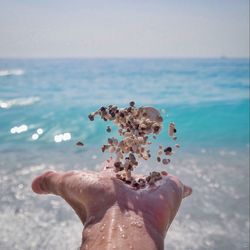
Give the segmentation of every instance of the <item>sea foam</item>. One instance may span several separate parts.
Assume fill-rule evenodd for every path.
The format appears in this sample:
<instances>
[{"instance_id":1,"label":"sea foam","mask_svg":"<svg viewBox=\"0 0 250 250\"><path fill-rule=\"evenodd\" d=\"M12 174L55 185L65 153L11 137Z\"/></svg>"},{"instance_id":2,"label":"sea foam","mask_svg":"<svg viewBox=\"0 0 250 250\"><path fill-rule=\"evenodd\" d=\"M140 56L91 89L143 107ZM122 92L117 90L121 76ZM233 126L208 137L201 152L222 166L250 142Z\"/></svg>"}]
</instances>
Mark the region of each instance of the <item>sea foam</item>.
<instances>
[{"instance_id":1,"label":"sea foam","mask_svg":"<svg viewBox=\"0 0 250 250\"><path fill-rule=\"evenodd\" d=\"M1 70L0 68L0 77L11 76L20 76L24 74L25 73L24 70L20 69L15 69L5 70Z\"/></svg>"},{"instance_id":2,"label":"sea foam","mask_svg":"<svg viewBox=\"0 0 250 250\"><path fill-rule=\"evenodd\" d=\"M39 97L29 97L27 98L20 98L12 99L4 101L0 100L0 108L5 109L10 108L14 106L24 106L31 105L41 100L40 99Z\"/></svg>"}]
</instances>

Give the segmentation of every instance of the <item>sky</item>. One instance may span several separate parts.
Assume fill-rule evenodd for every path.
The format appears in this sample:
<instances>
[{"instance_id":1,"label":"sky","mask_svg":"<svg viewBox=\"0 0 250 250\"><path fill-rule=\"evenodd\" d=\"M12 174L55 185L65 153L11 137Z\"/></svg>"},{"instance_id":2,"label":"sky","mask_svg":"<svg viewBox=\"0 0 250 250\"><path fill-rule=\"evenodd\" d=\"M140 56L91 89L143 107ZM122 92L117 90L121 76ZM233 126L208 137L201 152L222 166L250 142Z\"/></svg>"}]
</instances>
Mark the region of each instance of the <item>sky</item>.
<instances>
[{"instance_id":1,"label":"sky","mask_svg":"<svg viewBox=\"0 0 250 250\"><path fill-rule=\"evenodd\" d=\"M75 0L71 1L65 0L0 0L0 58L17 57L25 58L30 57L92 57L96 58L103 57L130 57L134 58L161 57L219 57L223 56L230 57L249 57L249 0Z\"/></svg>"}]
</instances>

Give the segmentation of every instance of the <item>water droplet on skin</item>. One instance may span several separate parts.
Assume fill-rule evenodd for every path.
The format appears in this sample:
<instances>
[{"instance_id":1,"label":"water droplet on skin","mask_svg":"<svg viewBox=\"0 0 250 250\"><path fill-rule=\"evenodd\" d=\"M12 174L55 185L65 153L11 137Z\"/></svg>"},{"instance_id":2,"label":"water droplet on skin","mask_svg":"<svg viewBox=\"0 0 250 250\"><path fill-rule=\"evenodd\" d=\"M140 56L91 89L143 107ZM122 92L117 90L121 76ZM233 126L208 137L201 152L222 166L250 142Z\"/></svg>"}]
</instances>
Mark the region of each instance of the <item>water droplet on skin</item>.
<instances>
[{"instance_id":1,"label":"water droplet on skin","mask_svg":"<svg viewBox=\"0 0 250 250\"><path fill-rule=\"evenodd\" d=\"M105 236L102 236L102 240L106 239L105 238Z\"/></svg>"},{"instance_id":2,"label":"water droplet on skin","mask_svg":"<svg viewBox=\"0 0 250 250\"><path fill-rule=\"evenodd\" d=\"M122 225L122 228L126 228L126 226L124 225Z\"/></svg>"},{"instance_id":3,"label":"water droplet on skin","mask_svg":"<svg viewBox=\"0 0 250 250\"><path fill-rule=\"evenodd\" d=\"M106 224L103 224L100 229L100 232L103 232L105 228Z\"/></svg>"},{"instance_id":4,"label":"water droplet on skin","mask_svg":"<svg viewBox=\"0 0 250 250\"><path fill-rule=\"evenodd\" d=\"M116 246L113 246L112 249L116 249Z\"/></svg>"},{"instance_id":5,"label":"water droplet on skin","mask_svg":"<svg viewBox=\"0 0 250 250\"><path fill-rule=\"evenodd\" d=\"M139 228L143 227L142 226L142 223L135 221L133 221L133 223L132 221L130 225L133 226L135 226Z\"/></svg>"},{"instance_id":6,"label":"water droplet on skin","mask_svg":"<svg viewBox=\"0 0 250 250\"><path fill-rule=\"evenodd\" d=\"M133 249L133 246L131 245L130 244L129 249Z\"/></svg>"},{"instance_id":7,"label":"water droplet on skin","mask_svg":"<svg viewBox=\"0 0 250 250\"><path fill-rule=\"evenodd\" d=\"M135 226L136 224L137 223L133 221L129 224L132 226Z\"/></svg>"},{"instance_id":8,"label":"water droplet on skin","mask_svg":"<svg viewBox=\"0 0 250 250\"><path fill-rule=\"evenodd\" d=\"M139 222L137 222L136 225L139 229L140 228L142 227L142 224Z\"/></svg>"},{"instance_id":9,"label":"water droplet on skin","mask_svg":"<svg viewBox=\"0 0 250 250\"><path fill-rule=\"evenodd\" d=\"M123 234L121 235L123 239L126 239L127 237L127 235L125 234Z\"/></svg>"}]
</instances>

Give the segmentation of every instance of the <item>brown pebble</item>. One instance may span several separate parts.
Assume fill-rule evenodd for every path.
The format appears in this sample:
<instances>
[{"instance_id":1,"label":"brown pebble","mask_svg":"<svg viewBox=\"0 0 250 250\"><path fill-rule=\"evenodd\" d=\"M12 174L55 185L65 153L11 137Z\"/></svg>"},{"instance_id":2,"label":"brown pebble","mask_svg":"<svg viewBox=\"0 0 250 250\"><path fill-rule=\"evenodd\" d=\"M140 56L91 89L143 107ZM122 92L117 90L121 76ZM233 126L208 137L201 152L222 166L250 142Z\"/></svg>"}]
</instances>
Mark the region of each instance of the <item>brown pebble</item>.
<instances>
[{"instance_id":1,"label":"brown pebble","mask_svg":"<svg viewBox=\"0 0 250 250\"><path fill-rule=\"evenodd\" d=\"M158 119L159 122L163 122L163 119L160 115Z\"/></svg>"},{"instance_id":2,"label":"brown pebble","mask_svg":"<svg viewBox=\"0 0 250 250\"><path fill-rule=\"evenodd\" d=\"M162 162L165 166L166 165L170 163L170 159L163 159Z\"/></svg>"},{"instance_id":3,"label":"brown pebble","mask_svg":"<svg viewBox=\"0 0 250 250\"><path fill-rule=\"evenodd\" d=\"M172 148L170 147L168 147L164 149L165 154L167 155L171 155L172 153Z\"/></svg>"},{"instance_id":4,"label":"brown pebble","mask_svg":"<svg viewBox=\"0 0 250 250\"><path fill-rule=\"evenodd\" d=\"M141 182L145 183L145 180L141 178L137 180L139 181L137 182Z\"/></svg>"},{"instance_id":5,"label":"brown pebble","mask_svg":"<svg viewBox=\"0 0 250 250\"><path fill-rule=\"evenodd\" d=\"M122 176L120 174L116 174L116 176L118 179L122 179Z\"/></svg>"},{"instance_id":6,"label":"brown pebble","mask_svg":"<svg viewBox=\"0 0 250 250\"><path fill-rule=\"evenodd\" d=\"M138 166L138 162L136 161L132 164L134 164L134 166Z\"/></svg>"},{"instance_id":7,"label":"brown pebble","mask_svg":"<svg viewBox=\"0 0 250 250\"><path fill-rule=\"evenodd\" d=\"M155 179L153 178L151 178L148 183L150 186L154 185L155 183Z\"/></svg>"},{"instance_id":8,"label":"brown pebble","mask_svg":"<svg viewBox=\"0 0 250 250\"><path fill-rule=\"evenodd\" d=\"M119 162L115 162L114 164L114 168L115 166L116 171L120 171L124 170L124 167L123 167L121 162L117 161Z\"/></svg>"},{"instance_id":9,"label":"brown pebble","mask_svg":"<svg viewBox=\"0 0 250 250\"><path fill-rule=\"evenodd\" d=\"M139 184L137 181L133 180L131 184L131 186L137 189L138 189L140 185Z\"/></svg>"},{"instance_id":10,"label":"brown pebble","mask_svg":"<svg viewBox=\"0 0 250 250\"><path fill-rule=\"evenodd\" d=\"M131 184L131 180L126 180L125 183L127 184Z\"/></svg>"},{"instance_id":11,"label":"brown pebble","mask_svg":"<svg viewBox=\"0 0 250 250\"><path fill-rule=\"evenodd\" d=\"M130 163L127 168L128 170L133 171L133 167Z\"/></svg>"},{"instance_id":12,"label":"brown pebble","mask_svg":"<svg viewBox=\"0 0 250 250\"><path fill-rule=\"evenodd\" d=\"M103 153L104 151L105 153L105 149L106 151L109 147L109 145L103 145L101 149Z\"/></svg>"},{"instance_id":13,"label":"brown pebble","mask_svg":"<svg viewBox=\"0 0 250 250\"><path fill-rule=\"evenodd\" d=\"M149 182L151 178L150 176L147 176L146 179L147 182Z\"/></svg>"},{"instance_id":14,"label":"brown pebble","mask_svg":"<svg viewBox=\"0 0 250 250\"><path fill-rule=\"evenodd\" d=\"M171 138L174 134L175 125L172 121L169 125L168 130L169 136L171 136Z\"/></svg>"},{"instance_id":15,"label":"brown pebble","mask_svg":"<svg viewBox=\"0 0 250 250\"><path fill-rule=\"evenodd\" d=\"M107 145L102 145L102 150L104 153L107 149L112 153L116 154L115 158L116 162L115 171L119 171L124 170L124 176L118 178L123 178L123 181L129 184L132 178L131 173L138 164L138 157L147 160L152 156L147 146L152 143L148 140L150 135L152 139L157 139L156 135L161 131L163 119L158 111L151 107L145 107L135 108L135 101L131 101L128 106L120 110L117 106L111 105L101 107L98 111L94 112L89 115L89 120L94 120L95 115L99 115L104 121L111 121L118 126L118 132L123 138L119 141L113 137L108 139ZM162 177L159 172L152 172L152 176L148 176L144 181L133 182L134 187L146 185L149 181L151 185ZM160 144L157 160L159 162L166 162L158 155L162 154L162 147ZM110 126L106 126L106 131L110 133L112 130ZM171 127L175 129L175 126Z\"/></svg>"},{"instance_id":16,"label":"brown pebble","mask_svg":"<svg viewBox=\"0 0 250 250\"><path fill-rule=\"evenodd\" d=\"M135 102L133 101L131 101L130 104L131 107L134 107L135 106Z\"/></svg>"},{"instance_id":17,"label":"brown pebble","mask_svg":"<svg viewBox=\"0 0 250 250\"><path fill-rule=\"evenodd\" d=\"M162 151L158 151L158 155L162 155L163 152Z\"/></svg>"},{"instance_id":18,"label":"brown pebble","mask_svg":"<svg viewBox=\"0 0 250 250\"><path fill-rule=\"evenodd\" d=\"M78 146L83 146L85 145L81 142L79 141L75 144Z\"/></svg>"},{"instance_id":19,"label":"brown pebble","mask_svg":"<svg viewBox=\"0 0 250 250\"><path fill-rule=\"evenodd\" d=\"M129 155L129 159L131 162L135 162L136 160L135 156L133 155L135 154L130 153Z\"/></svg>"},{"instance_id":20,"label":"brown pebble","mask_svg":"<svg viewBox=\"0 0 250 250\"><path fill-rule=\"evenodd\" d=\"M161 174L165 176L167 176L169 174L165 171L161 171Z\"/></svg>"},{"instance_id":21,"label":"brown pebble","mask_svg":"<svg viewBox=\"0 0 250 250\"><path fill-rule=\"evenodd\" d=\"M90 114L89 113L88 117L90 121L94 121L94 116Z\"/></svg>"},{"instance_id":22,"label":"brown pebble","mask_svg":"<svg viewBox=\"0 0 250 250\"><path fill-rule=\"evenodd\" d=\"M162 178L161 174L159 172L159 175L154 177L155 179L155 181L161 180Z\"/></svg>"},{"instance_id":23,"label":"brown pebble","mask_svg":"<svg viewBox=\"0 0 250 250\"><path fill-rule=\"evenodd\" d=\"M140 186L140 188L145 188L146 186L146 182L144 181L138 181L138 182Z\"/></svg>"},{"instance_id":24,"label":"brown pebble","mask_svg":"<svg viewBox=\"0 0 250 250\"><path fill-rule=\"evenodd\" d=\"M108 138L108 142L111 146L113 143L113 138Z\"/></svg>"},{"instance_id":25,"label":"brown pebble","mask_svg":"<svg viewBox=\"0 0 250 250\"><path fill-rule=\"evenodd\" d=\"M170 147L168 147L164 149L164 152L172 152L172 148Z\"/></svg>"},{"instance_id":26,"label":"brown pebble","mask_svg":"<svg viewBox=\"0 0 250 250\"><path fill-rule=\"evenodd\" d=\"M160 130L160 126L154 126L153 129L154 133L158 134L159 130Z\"/></svg>"}]
</instances>

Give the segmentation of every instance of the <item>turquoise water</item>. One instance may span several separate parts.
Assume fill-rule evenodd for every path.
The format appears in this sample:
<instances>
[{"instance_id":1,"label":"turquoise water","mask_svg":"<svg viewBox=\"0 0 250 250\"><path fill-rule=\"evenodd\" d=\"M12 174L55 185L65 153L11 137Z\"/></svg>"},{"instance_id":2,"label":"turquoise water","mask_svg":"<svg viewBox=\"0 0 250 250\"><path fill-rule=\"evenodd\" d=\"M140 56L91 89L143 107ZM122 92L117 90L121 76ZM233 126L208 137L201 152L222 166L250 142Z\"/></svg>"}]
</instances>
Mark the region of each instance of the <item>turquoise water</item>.
<instances>
[{"instance_id":1,"label":"turquoise water","mask_svg":"<svg viewBox=\"0 0 250 250\"><path fill-rule=\"evenodd\" d=\"M127 105L130 100L135 100L138 105L153 105L161 110L166 124L173 119L177 125L179 138L189 151L191 147L244 147L248 146L249 130L249 84L248 80L249 70L248 60L244 59L232 60L209 59L157 60L115 60L95 59L48 60L0 60L0 70L9 70L18 69L23 71L21 75L0 76L0 102L4 103L15 102L11 107L0 109L0 149L28 149L32 147L55 148L54 137L57 133L70 132L73 141L81 138L85 140L88 147L101 143L106 139L104 131L105 124L98 122L91 124L87 119L87 114L105 104ZM10 128L25 124L29 127L25 133L15 134L10 133ZM37 128L42 128L45 133L37 140L32 142L31 137ZM162 132L161 141L167 140L167 134ZM66 142L70 148L72 143Z\"/></svg>"},{"instance_id":2,"label":"turquoise water","mask_svg":"<svg viewBox=\"0 0 250 250\"><path fill-rule=\"evenodd\" d=\"M164 128L157 142L168 145L172 143L167 134L167 124L171 121L176 122L178 139L181 149L173 159L169 171L178 176L193 187L195 191L190 201L185 201L173 225L167 243L168 249L247 249L249 226L248 208L249 184L248 175L249 151L249 59L25 59L0 59L0 159L1 211L0 222L4 227L0 236L3 240L0 244L0 249L53 249L61 249L57 242L61 231L65 234L65 249L76 249L80 242L79 225L68 208L59 199L50 197L42 202L30 192L30 183L33 177L48 168L67 170L73 168L98 169L98 165L107 155L100 154L100 147L106 140L108 136L105 132L105 123L98 119L94 122L88 121L87 114L106 104L115 104L121 107L128 105L129 101L134 100L138 106L153 106L159 109L164 119ZM70 137L68 141L55 142L55 135L69 133ZM74 145L79 139L85 143L85 147L79 149ZM51 232L49 241L43 237L49 229ZM27 224L25 231L19 230L23 222ZM37 129L42 129L42 133L36 139ZM146 168L150 170L155 163L150 162ZM42 236L34 239L34 230ZM72 238L71 231L78 232L77 237ZM23 129L16 133L16 127L20 128L21 124ZM28 238L27 242L23 242L23 237ZM114 126L112 134L116 135Z\"/></svg>"}]
</instances>

